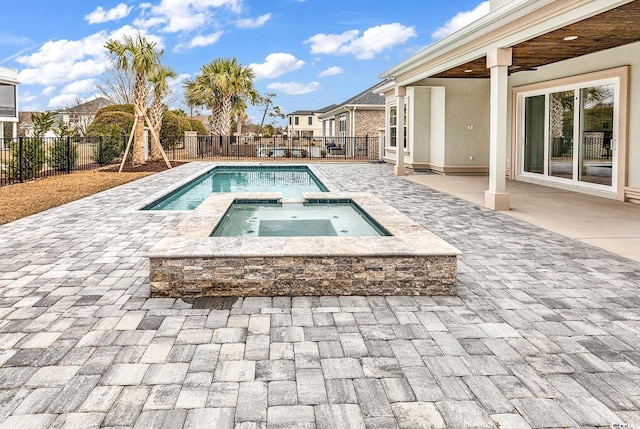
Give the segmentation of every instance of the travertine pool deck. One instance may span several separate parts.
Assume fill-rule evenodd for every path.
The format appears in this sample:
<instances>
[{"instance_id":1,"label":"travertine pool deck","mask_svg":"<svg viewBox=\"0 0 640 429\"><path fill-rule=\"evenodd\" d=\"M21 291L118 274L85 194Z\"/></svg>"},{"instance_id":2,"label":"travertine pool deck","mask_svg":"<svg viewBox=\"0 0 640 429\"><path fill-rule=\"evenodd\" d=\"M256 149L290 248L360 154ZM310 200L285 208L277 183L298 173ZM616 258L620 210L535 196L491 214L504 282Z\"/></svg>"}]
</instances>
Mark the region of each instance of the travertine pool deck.
<instances>
[{"instance_id":1,"label":"travertine pool deck","mask_svg":"<svg viewBox=\"0 0 640 429\"><path fill-rule=\"evenodd\" d=\"M0 428L88 427L202 427L231 428L269 427L349 428L492 427L510 428L579 427L640 427L640 264L395 176L390 166L379 164L318 164L335 190L372 193L464 252L458 259L457 297L265 297L184 301L179 299L149 298L147 252L186 216L180 212L141 212L131 209L143 199L207 167L205 163L192 163L0 227Z\"/></svg>"},{"instance_id":2,"label":"travertine pool deck","mask_svg":"<svg viewBox=\"0 0 640 429\"><path fill-rule=\"evenodd\" d=\"M213 193L150 250L150 293L152 297L196 298L207 297L362 295L455 295L455 284L458 250L396 209L369 193L313 193L307 192L298 201L348 201L354 203L388 232L388 236L211 237L212 233L235 201L282 201L282 193Z\"/></svg>"}]
</instances>

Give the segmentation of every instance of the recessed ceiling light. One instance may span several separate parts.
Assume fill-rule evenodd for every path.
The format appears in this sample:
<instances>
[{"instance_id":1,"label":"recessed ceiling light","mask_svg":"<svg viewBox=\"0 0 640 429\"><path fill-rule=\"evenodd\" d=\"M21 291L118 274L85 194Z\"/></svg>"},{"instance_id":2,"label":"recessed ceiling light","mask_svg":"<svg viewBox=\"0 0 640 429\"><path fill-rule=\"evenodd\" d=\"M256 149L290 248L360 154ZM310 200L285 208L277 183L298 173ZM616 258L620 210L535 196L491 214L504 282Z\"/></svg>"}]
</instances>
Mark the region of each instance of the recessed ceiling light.
<instances>
[{"instance_id":1,"label":"recessed ceiling light","mask_svg":"<svg viewBox=\"0 0 640 429\"><path fill-rule=\"evenodd\" d=\"M467 73L471 73L474 71L472 69L468 69L463 72Z\"/></svg>"},{"instance_id":2,"label":"recessed ceiling light","mask_svg":"<svg viewBox=\"0 0 640 429\"><path fill-rule=\"evenodd\" d=\"M568 41L576 40L579 37L577 36L574 35L565 37L564 38L563 40Z\"/></svg>"}]
</instances>

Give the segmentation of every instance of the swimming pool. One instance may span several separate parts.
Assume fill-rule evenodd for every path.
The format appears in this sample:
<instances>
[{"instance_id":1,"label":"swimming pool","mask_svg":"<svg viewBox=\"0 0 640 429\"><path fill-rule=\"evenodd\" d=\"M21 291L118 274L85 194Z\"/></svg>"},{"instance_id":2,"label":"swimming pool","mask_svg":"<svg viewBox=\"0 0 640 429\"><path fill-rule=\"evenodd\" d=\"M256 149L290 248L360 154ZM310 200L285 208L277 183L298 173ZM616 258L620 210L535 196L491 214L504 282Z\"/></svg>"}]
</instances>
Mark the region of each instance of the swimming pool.
<instances>
[{"instance_id":1,"label":"swimming pool","mask_svg":"<svg viewBox=\"0 0 640 429\"><path fill-rule=\"evenodd\" d=\"M301 198L303 192L328 192L326 188L307 166L217 166L208 172L148 205L142 210L193 210L213 193L230 192L280 192L284 198Z\"/></svg>"},{"instance_id":2,"label":"swimming pool","mask_svg":"<svg viewBox=\"0 0 640 429\"><path fill-rule=\"evenodd\" d=\"M257 237L284 237L353 236L363 237L368 236L384 236L391 235L358 206L350 200L332 200L328 199L305 202L292 202L264 201L237 200L233 203L211 235L213 237L232 237L236 236Z\"/></svg>"}]
</instances>

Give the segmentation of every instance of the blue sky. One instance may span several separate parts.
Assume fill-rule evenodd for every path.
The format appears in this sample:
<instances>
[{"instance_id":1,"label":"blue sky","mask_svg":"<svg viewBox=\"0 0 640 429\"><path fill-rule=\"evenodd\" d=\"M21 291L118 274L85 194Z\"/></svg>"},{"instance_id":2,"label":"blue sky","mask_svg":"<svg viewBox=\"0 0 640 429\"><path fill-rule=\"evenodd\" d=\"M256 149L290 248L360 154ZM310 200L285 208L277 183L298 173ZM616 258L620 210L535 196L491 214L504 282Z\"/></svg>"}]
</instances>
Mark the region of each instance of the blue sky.
<instances>
[{"instance_id":1,"label":"blue sky","mask_svg":"<svg viewBox=\"0 0 640 429\"><path fill-rule=\"evenodd\" d=\"M96 1L60 0L54 1L22 0L3 4L3 24L0 28L0 66L18 69L21 83L19 91L19 110L44 110L73 105L77 99L85 100L98 93L96 87L104 70L111 66L103 44L110 38L120 39L124 34L134 34L137 30L164 48L163 62L175 69L179 76L173 83L173 107L187 108L181 103L182 79L195 75L203 64L220 57L236 57L243 65L252 67L256 74L255 87L262 93L277 93L275 101L285 113L300 109L317 109L330 104L341 102L378 82L377 75L432 43L488 12L488 1L468 0L433 1L291 0L154 0L147 1L109 0ZM254 122L259 122L259 113L254 107L249 113Z\"/></svg>"}]
</instances>

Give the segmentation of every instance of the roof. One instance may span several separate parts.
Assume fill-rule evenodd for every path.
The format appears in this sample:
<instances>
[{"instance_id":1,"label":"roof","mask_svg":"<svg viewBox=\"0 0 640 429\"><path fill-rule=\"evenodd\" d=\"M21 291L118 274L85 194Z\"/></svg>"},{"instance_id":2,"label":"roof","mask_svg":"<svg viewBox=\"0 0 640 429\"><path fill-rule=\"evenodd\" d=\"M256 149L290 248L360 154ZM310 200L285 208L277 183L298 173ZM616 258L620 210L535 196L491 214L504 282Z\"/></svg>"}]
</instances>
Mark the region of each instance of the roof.
<instances>
[{"instance_id":1,"label":"roof","mask_svg":"<svg viewBox=\"0 0 640 429\"><path fill-rule=\"evenodd\" d=\"M373 90L381 84L378 82L373 86L367 89L334 107L341 107L349 105L385 105L385 98Z\"/></svg>"},{"instance_id":2,"label":"roof","mask_svg":"<svg viewBox=\"0 0 640 429\"><path fill-rule=\"evenodd\" d=\"M61 111L63 112L80 113L94 113L98 110L104 107L114 104L111 100L103 97L97 97L97 98L67 109Z\"/></svg>"},{"instance_id":3,"label":"roof","mask_svg":"<svg viewBox=\"0 0 640 429\"><path fill-rule=\"evenodd\" d=\"M381 79L394 79L396 85L405 86L429 77L440 77L489 78L489 70L486 66L486 53L494 49L510 47L514 50L510 73L526 70L532 70L540 66L634 42L640 40L640 28L636 25L640 14L640 3L636 0L617 0L572 2L541 0L511 0L458 31L438 41L379 75ZM567 40L566 36L579 36Z\"/></svg>"},{"instance_id":4,"label":"roof","mask_svg":"<svg viewBox=\"0 0 640 429\"><path fill-rule=\"evenodd\" d=\"M312 115L316 112L313 110L297 110L295 111L290 113L286 116L295 115Z\"/></svg>"},{"instance_id":5,"label":"roof","mask_svg":"<svg viewBox=\"0 0 640 429\"><path fill-rule=\"evenodd\" d=\"M379 106L383 107L385 104L385 97L376 92L376 88L382 84L379 82L341 103L328 106L321 112L321 119L327 118L333 116L339 110L343 110L349 106Z\"/></svg>"}]
</instances>

